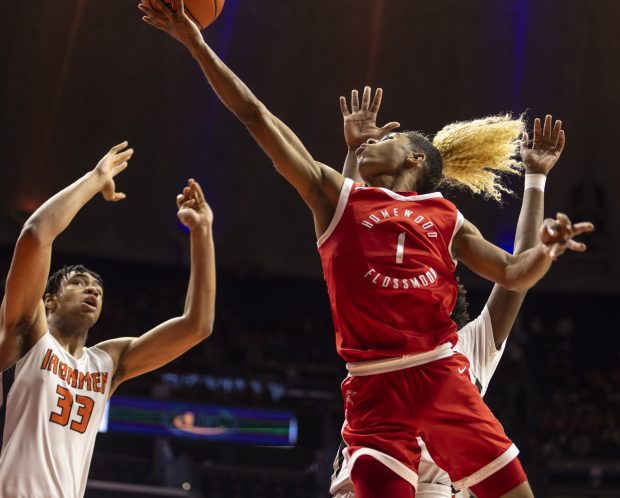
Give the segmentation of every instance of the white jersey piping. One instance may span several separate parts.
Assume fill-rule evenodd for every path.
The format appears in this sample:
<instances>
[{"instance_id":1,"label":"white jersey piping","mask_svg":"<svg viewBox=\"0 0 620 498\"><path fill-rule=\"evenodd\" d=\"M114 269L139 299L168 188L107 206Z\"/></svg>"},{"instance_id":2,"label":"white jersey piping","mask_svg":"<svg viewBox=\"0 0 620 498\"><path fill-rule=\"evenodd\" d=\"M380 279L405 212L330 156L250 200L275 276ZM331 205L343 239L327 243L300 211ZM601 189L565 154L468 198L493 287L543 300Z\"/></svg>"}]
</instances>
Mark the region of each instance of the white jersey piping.
<instances>
[{"instance_id":1,"label":"white jersey piping","mask_svg":"<svg viewBox=\"0 0 620 498\"><path fill-rule=\"evenodd\" d=\"M347 363L346 366L350 376L364 376L385 373L422 365L434 361L452 356L454 353L451 343L444 343L433 350L423 353L407 355L400 357L351 363Z\"/></svg>"},{"instance_id":2,"label":"white jersey piping","mask_svg":"<svg viewBox=\"0 0 620 498\"><path fill-rule=\"evenodd\" d=\"M354 183L352 179L346 178L343 183L334 215L327 229L317 241L317 246L320 247L329 237L335 229L343 215L350 193Z\"/></svg>"},{"instance_id":3,"label":"white jersey piping","mask_svg":"<svg viewBox=\"0 0 620 498\"><path fill-rule=\"evenodd\" d=\"M518 456L519 451L513 443L507 450L494 460L470 476L457 481L452 482L453 487L458 490L465 488L470 488L475 485L486 479L507 465Z\"/></svg>"}]
</instances>

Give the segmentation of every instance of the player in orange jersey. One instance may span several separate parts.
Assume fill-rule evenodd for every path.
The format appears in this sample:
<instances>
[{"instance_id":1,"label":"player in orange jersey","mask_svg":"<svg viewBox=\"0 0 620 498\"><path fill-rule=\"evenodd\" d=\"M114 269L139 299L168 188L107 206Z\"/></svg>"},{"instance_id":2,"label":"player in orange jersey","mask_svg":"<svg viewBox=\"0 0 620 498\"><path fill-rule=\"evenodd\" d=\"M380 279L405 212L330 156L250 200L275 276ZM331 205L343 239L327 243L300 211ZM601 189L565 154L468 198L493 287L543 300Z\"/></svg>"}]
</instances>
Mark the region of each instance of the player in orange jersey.
<instances>
[{"instance_id":1,"label":"player in orange jersey","mask_svg":"<svg viewBox=\"0 0 620 498\"><path fill-rule=\"evenodd\" d=\"M81 266L66 267L48 279L53 241L65 230L82 207L100 192L107 201L121 201L126 195L116 191L115 177L126 168L133 151L123 143L112 148L92 170L45 202L26 222L16 244L0 311L0 496L15 498L78 498L84 495L93 447L106 402L120 383L168 363L210 335L212 330L215 288L212 213L198 184L192 179L177 198L178 218L190 230L191 252L191 272L184 311L180 316L170 319L140 336L111 339L89 348L85 346L90 328L97 322L103 302L103 285L99 275Z\"/></svg>"}]
</instances>

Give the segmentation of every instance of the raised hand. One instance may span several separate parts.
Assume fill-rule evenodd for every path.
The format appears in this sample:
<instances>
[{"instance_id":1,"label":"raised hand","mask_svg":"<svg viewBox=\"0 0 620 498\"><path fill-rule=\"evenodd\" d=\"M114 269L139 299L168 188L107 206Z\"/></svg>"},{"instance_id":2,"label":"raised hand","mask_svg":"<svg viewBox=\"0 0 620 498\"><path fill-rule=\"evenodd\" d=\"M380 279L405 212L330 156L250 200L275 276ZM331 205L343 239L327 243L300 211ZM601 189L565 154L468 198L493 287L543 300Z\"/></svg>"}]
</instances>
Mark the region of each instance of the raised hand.
<instances>
[{"instance_id":1,"label":"raised hand","mask_svg":"<svg viewBox=\"0 0 620 498\"><path fill-rule=\"evenodd\" d=\"M125 141L111 148L109 152L101 159L95 168L95 173L99 176L102 183L101 193L105 200L115 202L126 198L125 194L121 192L116 192L114 177L118 174L126 169L129 160L132 156L134 151L130 148L126 149L129 142Z\"/></svg>"},{"instance_id":2,"label":"raised hand","mask_svg":"<svg viewBox=\"0 0 620 498\"><path fill-rule=\"evenodd\" d=\"M346 98L343 96L340 97L340 106L344 121L344 130L345 140L349 149L354 150L369 139L379 140L396 128L400 127L399 122L390 122L382 127L377 127L376 124L377 115L380 108L382 97L382 89L378 88L375 93L374 98L371 105L371 88L366 86L363 92L361 108L359 102L358 90L352 90L351 97L351 110L348 109Z\"/></svg>"},{"instance_id":3,"label":"raised hand","mask_svg":"<svg viewBox=\"0 0 620 498\"><path fill-rule=\"evenodd\" d=\"M588 249L585 244L573 240L574 237L583 233L592 232L595 226L589 222L584 222L573 225L568 217L562 213L557 213L555 219L545 219L540 230L540 237L546 253L555 260L567 250L578 252L584 252Z\"/></svg>"},{"instance_id":4,"label":"raised hand","mask_svg":"<svg viewBox=\"0 0 620 498\"><path fill-rule=\"evenodd\" d=\"M173 10L172 2L166 2L162 0L141 0L138 6L145 14L142 18L143 21L169 34L180 42L187 46L198 39L202 40L199 28L185 13L184 4L184 0L176 0L176 10Z\"/></svg>"},{"instance_id":5,"label":"raised hand","mask_svg":"<svg viewBox=\"0 0 620 498\"><path fill-rule=\"evenodd\" d=\"M191 230L200 227L207 227L211 225L213 221L213 213L206 201L200 185L194 179L189 179L188 184L183 190L183 192L177 196L176 201L178 209L177 215L180 221Z\"/></svg>"},{"instance_id":6,"label":"raised hand","mask_svg":"<svg viewBox=\"0 0 620 498\"><path fill-rule=\"evenodd\" d=\"M565 134L560 120L556 120L552 128L552 115L546 115L543 128L541 132L541 121L537 117L534 122L534 136L531 149L528 144L529 138L528 133L524 133L521 146L521 156L522 160L525 165L527 173L532 173L547 174L552 169L562 153L565 143Z\"/></svg>"}]
</instances>

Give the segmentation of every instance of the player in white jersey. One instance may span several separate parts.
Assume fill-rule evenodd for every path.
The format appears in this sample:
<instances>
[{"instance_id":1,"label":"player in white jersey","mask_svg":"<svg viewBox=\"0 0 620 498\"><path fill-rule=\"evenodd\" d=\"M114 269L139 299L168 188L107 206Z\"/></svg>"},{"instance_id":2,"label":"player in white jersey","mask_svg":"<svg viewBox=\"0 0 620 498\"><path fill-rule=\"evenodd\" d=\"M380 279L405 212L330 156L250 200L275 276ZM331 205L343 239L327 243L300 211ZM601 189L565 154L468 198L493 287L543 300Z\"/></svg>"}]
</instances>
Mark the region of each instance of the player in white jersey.
<instances>
[{"instance_id":1,"label":"player in white jersey","mask_svg":"<svg viewBox=\"0 0 620 498\"><path fill-rule=\"evenodd\" d=\"M125 142L112 148L91 171L44 203L26 222L17 242L8 275L0 315L0 498L77 498L84 495L94 443L107 399L123 381L155 369L171 361L211 334L214 314L215 279L212 227L213 215L197 182L191 179L177 198L178 218L190 230L191 250L191 269L185 307L182 314L163 323L140 336L111 339L89 348L85 347L88 331L98 320L103 300L102 280L97 274L81 266L66 267L52 276L46 286L50 267L52 243L67 227L82 207L100 191L106 201L119 201L126 196L116 191L114 177L125 169L133 152Z\"/></svg>"},{"instance_id":2,"label":"player in white jersey","mask_svg":"<svg viewBox=\"0 0 620 498\"><path fill-rule=\"evenodd\" d=\"M453 317L459 326L458 342L454 349L468 358L470 365L469 373L472 381L484 395L504 351L506 341L524 299L526 293L510 291L496 284L482 312L474 321L469 322L464 294L460 294L457 306L462 308L457 312L456 308ZM526 167L526 179L524 195L515 240L515 254L536 245L538 229L542 222L544 207L544 185L546 177L561 155L565 141L564 133L561 129L561 122L557 121L552 129L552 117L547 115L542 130L540 119L534 121L534 138L531 148L528 144L528 135L524 136L521 152L523 162ZM350 113L345 99L341 96L341 109L344 117L345 137L350 152L345 163L343 174L356 180L357 170L351 154L361 142L371 139L379 140L399 125L394 121L378 129L375 124L382 97L381 89L377 90L371 106L370 102L371 90L365 87L360 108L356 90L352 92ZM418 482L416 492L417 498L466 498L472 496L466 489L454 494L451 481L447 473L435 464L421 439L418 439L422 453L418 471ZM331 480L330 492L333 498L355 498L353 485L350 479L349 456L345 445L341 444L334 462L334 473Z\"/></svg>"}]
</instances>

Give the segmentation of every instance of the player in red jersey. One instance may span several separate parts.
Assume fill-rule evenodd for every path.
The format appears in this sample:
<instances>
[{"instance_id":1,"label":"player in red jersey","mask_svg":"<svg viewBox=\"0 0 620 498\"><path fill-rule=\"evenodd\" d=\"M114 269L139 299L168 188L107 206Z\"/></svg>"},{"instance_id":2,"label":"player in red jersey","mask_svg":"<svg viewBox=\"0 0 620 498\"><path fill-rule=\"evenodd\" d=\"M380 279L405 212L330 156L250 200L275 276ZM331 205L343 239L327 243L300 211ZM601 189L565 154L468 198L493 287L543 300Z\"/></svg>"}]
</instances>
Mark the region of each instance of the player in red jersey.
<instances>
[{"instance_id":1,"label":"player in red jersey","mask_svg":"<svg viewBox=\"0 0 620 498\"><path fill-rule=\"evenodd\" d=\"M434 460L448 471L454 484L472 488L481 497L522 497L533 496L511 444L469 380L467 359L452 350L457 339L456 326L449 318L458 291L453 269L459 259L476 273L510 289L529 289L547 272L553 259L567 249L582 251L586 248L571 238L592 228L589 224L573 226L563 214L541 228L541 241L536 247L514 257L485 240L473 225L465 220L453 204L434 191L446 174L475 191L498 197L501 189L495 172L510 169L510 158L515 152L524 123L503 116L448 126L431 141L416 133L391 133L380 141L370 141L356 150L358 169L365 185L356 184L331 168L314 160L297 136L265 107L205 43L198 28L185 14L182 0L174 12L161 0L141 0L144 21L178 39L196 59L218 97L238 117L311 209L334 320L338 352L348 363L350 375L343 384L347 429L343 435L356 462L352 473L357 498L413 496L420 450L415 437L422 435Z\"/></svg>"},{"instance_id":2,"label":"player in red jersey","mask_svg":"<svg viewBox=\"0 0 620 498\"><path fill-rule=\"evenodd\" d=\"M512 292L496 284L481 314L471 322L466 310L465 296L459 296L460 302L451 314L459 328L459 338L455 350L467 357L470 364L470 378L483 396L503 353L505 344L525 296L525 292ZM515 240L515 254L534 246L538 243L537 228L543 221L544 186L547 175L561 155L566 140L561 129L561 122L557 121L553 132L552 117L547 115L543 129L539 118L534 121L534 139L530 148L525 132L520 152L526 169L525 190ZM344 119L345 138L350 152L347 157L343 171L344 176L356 179L358 174L353 151L364 141L371 139L380 139L399 125L395 121L380 128L375 125L383 91L378 88L370 106L371 89L365 87L360 107L357 91L352 91L350 113L345 98L341 96L341 108ZM447 474L436 465L425 450L424 443L420 440L422 452L418 473L416 496L430 498L452 498L451 481ZM351 459L348 449L341 446L335 461L330 492L334 498L356 498L350 479L350 465ZM457 497L471 496L464 489Z\"/></svg>"}]
</instances>

